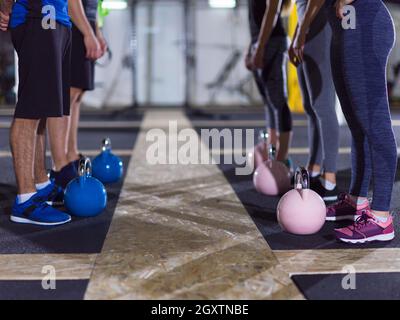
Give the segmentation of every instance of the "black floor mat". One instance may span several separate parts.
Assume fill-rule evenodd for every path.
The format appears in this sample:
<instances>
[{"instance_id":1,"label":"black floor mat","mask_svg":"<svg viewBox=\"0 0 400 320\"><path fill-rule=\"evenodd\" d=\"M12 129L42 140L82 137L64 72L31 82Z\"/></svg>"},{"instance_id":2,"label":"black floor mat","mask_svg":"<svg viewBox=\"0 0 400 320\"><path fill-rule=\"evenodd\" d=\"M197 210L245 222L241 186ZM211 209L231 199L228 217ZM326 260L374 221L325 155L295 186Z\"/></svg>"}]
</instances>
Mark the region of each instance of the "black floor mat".
<instances>
[{"instance_id":1,"label":"black floor mat","mask_svg":"<svg viewBox=\"0 0 400 320\"><path fill-rule=\"evenodd\" d=\"M237 176L235 170L236 166L231 164L220 164L219 166L241 201L272 249L277 250L323 249L343 248L347 249L358 248L368 248L391 247L400 248L400 237L395 238L393 241L386 243L373 243L365 245L350 245L337 242L333 233L333 229L339 227L349 224L349 222L335 223L326 223L320 232L314 235L308 236L299 236L293 235L283 232L276 219L276 208L279 201L279 197L270 197L260 194L255 190L253 185L252 176ZM338 161L338 186L342 191L346 191L350 182L351 171L350 154L340 154ZM296 127L292 148L307 147L307 127ZM400 199L398 195L400 191L400 165L399 163L396 179L392 196L392 210L397 213L400 208ZM341 147L348 147L351 140L349 129L345 126L340 128L340 143ZM299 155L295 154L291 156L296 165L304 165L307 161L307 155ZM399 219L395 219L395 228L398 234L400 234L400 223ZM400 127L395 127L394 129L397 136L400 136ZM255 134L261 130L261 128L255 128ZM196 128L199 133L202 128ZM223 163L222 156L219 163Z\"/></svg>"},{"instance_id":2,"label":"black floor mat","mask_svg":"<svg viewBox=\"0 0 400 320\"><path fill-rule=\"evenodd\" d=\"M73 222L68 224L56 227L44 227L29 225L16 224L9 221L10 209L15 198L16 191L14 174L11 159L10 157L0 157L0 165L2 172L0 179L0 206L2 213L0 216L0 254L45 253L96 253L100 252L108 230L119 196L123 183L123 179L119 182L106 186L108 197L108 202L106 210L99 216L92 218L73 218ZM80 141L82 149L88 149L99 150L98 144L104 135L111 136L113 145L119 148L123 148L129 151L132 150L137 137L138 130L131 130L124 133L117 133L110 131L101 130L95 131L91 130L89 136L86 131L80 131ZM121 157L124 163L125 170L124 177L129 163L130 157Z\"/></svg>"},{"instance_id":3,"label":"black floor mat","mask_svg":"<svg viewBox=\"0 0 400 320\"><path fill-rule=\"evenodd\" d=\"M84 296L88 284L88 280L57 280L55 283L55 289L43 289L42 281L36 280L2 280L0 283L0 300L82 300Z\"/></svg>"},{"instance_id":4,"label":"black floor mat","mask_svg":"<svg viewBox=\"0 0 400 320\"><path fill-rule=\"evenodd\" d=\"M306 298L312 300L400 300L400 273L356 273L352 275L346 274L326 274L304 275L296 275L291 278ZM351 276L354 276L354 283Z\"/></svg>"}]
</instances>

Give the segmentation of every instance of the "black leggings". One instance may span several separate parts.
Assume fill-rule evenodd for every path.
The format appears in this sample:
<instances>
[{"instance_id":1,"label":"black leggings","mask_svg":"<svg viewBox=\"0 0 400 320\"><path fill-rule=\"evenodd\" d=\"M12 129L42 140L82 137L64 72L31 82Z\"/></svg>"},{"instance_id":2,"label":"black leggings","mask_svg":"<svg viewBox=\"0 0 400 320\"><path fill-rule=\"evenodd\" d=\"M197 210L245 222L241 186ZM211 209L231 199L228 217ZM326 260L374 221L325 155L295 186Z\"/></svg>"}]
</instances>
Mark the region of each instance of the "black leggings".
<instances>
[{"instance_id":1,"label":"black leggings","mask_svg":"<svg viewBox=\"0 0 400 320\"><path fill-rule=\"evenodd\" d=\"M266 112L266 120L269 124L268 127L272 129L279 129L279 132L288 132L292 131L292 117L287 102L287 92L286 88L287 84L286 78L287 46L287 37L272 37L269 41L266 48L264 60L264 68L261 70L257 70L254 74L257 85L265 106Z\"/></svg>"}]
</instances>

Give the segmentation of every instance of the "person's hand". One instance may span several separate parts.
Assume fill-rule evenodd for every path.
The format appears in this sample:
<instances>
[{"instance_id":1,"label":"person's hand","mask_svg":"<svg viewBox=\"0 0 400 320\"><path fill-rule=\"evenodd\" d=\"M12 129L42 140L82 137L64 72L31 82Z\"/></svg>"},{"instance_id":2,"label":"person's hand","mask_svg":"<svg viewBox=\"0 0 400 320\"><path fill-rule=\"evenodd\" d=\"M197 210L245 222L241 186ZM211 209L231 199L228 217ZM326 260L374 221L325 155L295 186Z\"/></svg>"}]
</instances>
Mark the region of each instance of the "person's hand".
<instances>
[{"instance_id":1,"label":"person's hand","mask_svg":"<svg viewBox=\"0 0 400 320\"><path fill-rule=\"evenodd\" d=\"M260 46L261 45L256 44L253 49L252 51L251 58L251 64L252 70L261 69L264 67L264 47Z\"/></svg>"},{"instance_id":2,"label":"person's hand","mask_svg":"<svg viewBox=\"0 0 400 320\"><path fill-rule=\"evenodd\" d=\"M97 39L99 43L101 52L101 57L105 55L108 49L108 45L107 42L104 37L103 34L100 29L97 32Z\"/></svg>"},{"instance_id":3,"label":"person's hand","mask_svg":"<svg viewBox=\"0 0 400 320\"><path fill-rule=\"evenodd\" d=\"M293 41L292 46L292 51L293 59L297 65L303 62L304 52L304 48L306 40L306 35L304 31L299 30L296 36Z\"/></svg>"},{"instance_id":4,"label":"person's hand","mask_svg":"<svg viewBox=\"0 0 400 320\"><path fill-rule=\"evenodd\" d=\"M6 14L0 11L0 30L3 31L7 31L8 29L9 22L10 18L10 15L8 14Z\"/></svg>"},{"instance_id":5,"label":"person's hand","mask_svg":"<svg viewBox=\"0 0 400 320\"><path fill-rule=\"evenodd\" d=\"M299 64L298 60L297 60L293 46L293 41L290 46L288 51L289 59L292 64L297 67Z\"/></svg>"},{"instance_id":6,"label":"person's hand","mask_svg":"<svg viewBox=\"0 0 400 320\"><path fill-rule=\"evenodd\" d=\"M84 36L84 42L86 49L86 58L92 60L96 60L100 58L101 56L101 47L99 42L93 32L89 34Z\"/></svg>"},{"instance_id":7,"label":"person's hand","mask_svg":"<svg viewBox=\"0 0 400 320\"><path fill-rule=\"evenodd\" d=\"M344 17L344 10L343 12L344 6L351 4L356 0L337 0L335 4L336 11L336 15L339 19L343 19Z\"/></svg>"}]
</instances>

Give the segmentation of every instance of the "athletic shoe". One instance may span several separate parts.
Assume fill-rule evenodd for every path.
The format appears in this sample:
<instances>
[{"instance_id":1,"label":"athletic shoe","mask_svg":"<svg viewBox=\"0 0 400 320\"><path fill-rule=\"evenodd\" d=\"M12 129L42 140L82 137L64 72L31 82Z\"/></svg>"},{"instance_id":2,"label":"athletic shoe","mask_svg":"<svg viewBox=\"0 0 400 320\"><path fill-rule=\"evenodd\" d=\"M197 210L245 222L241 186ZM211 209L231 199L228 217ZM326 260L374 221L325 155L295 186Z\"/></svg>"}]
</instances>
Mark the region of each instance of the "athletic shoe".
<instances>
[{"instance_id":1,"label":"athletic shoe","mask_svg":"<svg viewBox=\"0 0 400 320\"><path fill-rule=\"evenodd\" d=\"M48 204L35 194L35 195L25 202L19 205L16 200L12 208L12 212L10 220L17 223L38 225L45 226L55 226L67 223L71 221L71 216L61 211L57 210L50 206Z\"/></svg>"},{"instance_id":2,"label":"athletic shoe","mask_svg":"<svg viewBox=\"0 0 400 320\"><path fill-rule=\"evenodd\" d=\"M73 162L72 162L67 165L57 172L52 170L50 172L50 179L57 185L65 189L69 182L77 177L78 177L78 172Z\"/></svg>"},{"instance_id":3,"label":"athletic shoe","mask_svg":"<svg viewBox=\"0 0 400 320\"><path fill-rule=\"evenodd\" d=\"M362 215L358 217L354 224L344 228L335 229L335 234L338 240L348 243L362 243L374 241L389 241L395 238L393 223L393 219L391 216L387 218L387 221L383 223L375 218L371 212L369 208L363 211Z\"/></svg>"},{"instance_id":4,"label":"athletic shoe","mask_svg":"<svg viewBox=\"0 0 400 320\"><path fill-rule=\"evenodd\" d=\"M365 201L365 204L357 205L351 198L349 194L344 193L340 193L338 197L338 202L335 203L327 207L327 211L326 220L328 221L351 220L355 220L362 215L363 211L369 210L369 201Z\"/></svg>"},{"instance_id":5,"label":"athletic shoe","mask_svg":"<svg viewBox=\"0 0 400 320\"><path fill-rule=\"evenodd\" d=\"M72 162L74 165L77 171L79 170L80 161L86 157L82 154L79 154L79 159L76 160Z\"/></svg>"},{"instance_id":6,"label":"athletic shoe","mask_svg":"<svg viewBox=\"0 0 400 320\"><path fill-rule=\"evenodd\" d=\"M329 202L338 200L339 191L338 190L337 185L333 190L329 190L324 187L321 181L318 176L318 178L314 178L310 179L310 188L314 191L319 194L324 201Z\"/></svg>"},{"instance_id":7,"label":"athletic shoe","mask_svg":"<svg viewBox=\"0 0 400 320\"><path fill-rule=\"evenodd\" d=\"M64 202L64 190L53 182L52 182L45 188L37 191L37 196L47 203L49 205L58 206L62 206Z\"/></svg>"}]
</instances>

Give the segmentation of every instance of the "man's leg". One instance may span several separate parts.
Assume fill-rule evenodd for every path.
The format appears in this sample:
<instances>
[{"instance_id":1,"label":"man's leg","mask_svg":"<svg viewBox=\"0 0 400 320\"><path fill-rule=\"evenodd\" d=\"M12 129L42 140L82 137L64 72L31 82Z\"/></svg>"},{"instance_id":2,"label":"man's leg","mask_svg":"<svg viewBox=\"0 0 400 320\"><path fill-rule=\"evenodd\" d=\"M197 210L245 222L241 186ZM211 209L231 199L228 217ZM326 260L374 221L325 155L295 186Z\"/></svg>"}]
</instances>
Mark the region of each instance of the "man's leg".
<instances>
[{"instance_id":1,"label":"man's leg","mask_svg":"<svg viewBox=\"0 0 400 320\"><path fill-rule=\"evenodd\" d=\"M49 137L50 147L51 152L53 161L53 170L57 172L59 171L69 164L66 155L66 133L68 130L68 116L62 117L53 117L47 119L47 124Z\"/></svg>"},{"instance_id":2,"label":"man's leg","mask_svg":"<svg viewBox=\"0 0 400 320\"><path fill-rule=\"evenodd\" d=\"M79 159L78 138L78 131L80 115L80 109L83 92L81 89L75 88L71 88L70 92L71 102L71 115L69 121L69 129L67 137L68 141L67 142L67 158L70 163Z\"/></svg>"},{"instance_id":3,"label":"man's leg","mask_svg":"<svg viewBox=\"0 0 400 320\"><path fill-rule=\"evenodd\" d=\"M32 196L36 191L33 168L35 153L36 136L39 120L15 118L12 124L10 132L10 143L16 177L18 193L20 201L22 195L28 195ZM30 197L27 199L22 199L27 201Z\"/></svg>"},{"instance_id":4,"label":"man's leg","mask_svg":"<svg viewBox=\"0 0 400 320\"><path fill-rule=\"evenodd\" d=\"M44 184L50 183L47 175L46 162L46 125L47 119L41 119L38 126L37 130L36 143L35 151L34 172L34 180L37 188Z\"/></svg>"}]
</instances>

